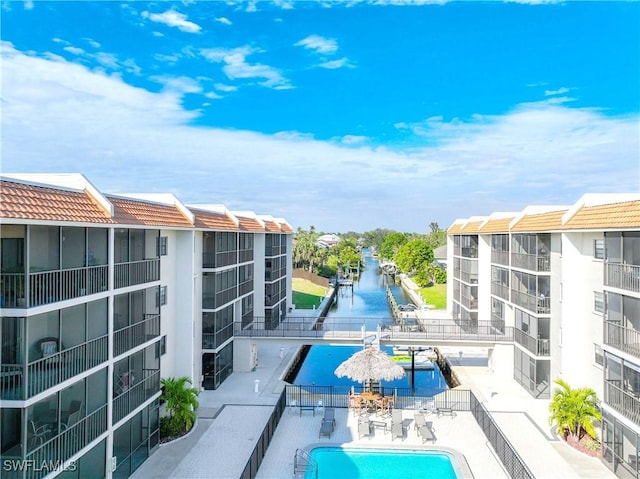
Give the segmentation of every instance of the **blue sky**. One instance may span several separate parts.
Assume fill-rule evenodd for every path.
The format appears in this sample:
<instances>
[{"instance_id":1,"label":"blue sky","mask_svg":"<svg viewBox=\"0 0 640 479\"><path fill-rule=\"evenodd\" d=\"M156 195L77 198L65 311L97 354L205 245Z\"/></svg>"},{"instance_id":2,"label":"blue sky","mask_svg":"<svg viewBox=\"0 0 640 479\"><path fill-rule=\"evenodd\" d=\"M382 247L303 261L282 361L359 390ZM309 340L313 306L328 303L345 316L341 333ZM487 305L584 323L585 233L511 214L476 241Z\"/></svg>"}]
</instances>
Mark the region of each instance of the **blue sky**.
<instances>
[{"instance_id":1,"label":"blue sky","mask_svg":"<svg viewBox=\"0 0 640 479\"><path fill-rule=\"evenodd\" d=\"M447 228L456 218L519 210L530 204L572 204L585 192L638 192L640 182L640 2L565 2L527 1L505 2L309 1L278 1L266 2L215 1L155 2L3 2L1 13L2 63L2 172L82 172L100 189L108 193L173 192L185 203L221 203L233 210L248 210L285 218L294 226L335 232L370 230L379 227L426 233L432 220Z\"/></svg>"}]
</instances>

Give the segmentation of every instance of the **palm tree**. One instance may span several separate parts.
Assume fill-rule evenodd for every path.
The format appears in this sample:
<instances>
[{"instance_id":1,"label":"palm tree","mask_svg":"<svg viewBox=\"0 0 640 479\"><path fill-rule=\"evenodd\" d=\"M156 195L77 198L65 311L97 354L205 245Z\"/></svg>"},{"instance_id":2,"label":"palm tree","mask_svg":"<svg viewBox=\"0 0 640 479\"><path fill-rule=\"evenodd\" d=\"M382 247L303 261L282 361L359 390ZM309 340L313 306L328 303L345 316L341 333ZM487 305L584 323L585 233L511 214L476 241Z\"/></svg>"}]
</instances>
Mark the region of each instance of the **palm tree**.
<instances>
[{"instance_id":1,"label":"palm tree","mask_svg":"<svg viewBox=\"0 0 640 479\"><path fill-rule=\"evenodd\" d=\"M549 424L557 423L557 432L563 437L566 429L572 437L578 440L582 438L585 432L595 439L597 435L593 425L594 421L601 421L601 414L597 407L597 394L593 389L587 387L572 389L567 382L561 379L554 380L561 387L554 390L552 399L549 405L549 409L551 413L549 420Z\"/></svg>"},{"instance_id":2,"label":"palm tree","mask_svg":"<svg viewBox=\"0 0 640 479\"><path fill-rule=\"evenodd\" d=\"M199 405L197 399L199 392L197 388L189 387L193 383L187 376L177 378L170 377L161 379L161 384L163 388L163 393L159 399L166 401L166 406L169 413L169 420L179 431L184 432L190 430L196 418L196 411Z\"/></svg>"}]
</instances>

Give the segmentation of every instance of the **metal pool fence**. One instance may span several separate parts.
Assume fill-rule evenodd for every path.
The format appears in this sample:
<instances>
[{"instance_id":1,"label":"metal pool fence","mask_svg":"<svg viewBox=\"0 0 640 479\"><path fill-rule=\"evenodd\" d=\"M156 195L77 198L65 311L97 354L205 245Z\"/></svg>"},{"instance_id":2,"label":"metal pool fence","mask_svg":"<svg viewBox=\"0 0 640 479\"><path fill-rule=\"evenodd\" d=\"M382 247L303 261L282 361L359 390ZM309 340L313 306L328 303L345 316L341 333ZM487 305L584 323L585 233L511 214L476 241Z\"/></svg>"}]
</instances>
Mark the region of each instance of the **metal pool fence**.
<instances>
[{"instance_id":1,"label":"metal pool fence","mask_svg":"<svg viewBox=\"0 0 640 479\"><path fill-rule=\"evenodd\" d=\"M393 391L384 392L388 395L396 394L396 407L405 409L420 408L429 403L438 408L446 408L455 411L470 411L492 446L507 472L512 479L536 479L483 405L469 389L451 389L432 396L413 396L410 388L393 388ZM263 430L239 479L254 479L286 407L316 407L320 404L325 407L348 408L348 388L344 391L340 388L332 386L298 386L288 385L281 394L268 421Z\"/></svg>"}]
</instances>

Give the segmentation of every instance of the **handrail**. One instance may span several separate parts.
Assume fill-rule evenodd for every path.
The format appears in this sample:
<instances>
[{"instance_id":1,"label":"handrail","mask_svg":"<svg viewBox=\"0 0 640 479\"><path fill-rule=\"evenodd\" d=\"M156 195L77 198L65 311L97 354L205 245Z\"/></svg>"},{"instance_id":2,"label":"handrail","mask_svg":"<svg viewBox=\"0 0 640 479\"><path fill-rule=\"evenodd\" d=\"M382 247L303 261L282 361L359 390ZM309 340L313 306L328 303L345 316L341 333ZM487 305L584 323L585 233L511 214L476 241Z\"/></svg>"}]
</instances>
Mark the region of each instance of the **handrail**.
<instances>
[{"instance_id":1,"label":"handrail","mask_svg":"<svg viewBox=\"0 0 640 479\"><path fill-rule=\"evenodd\" d=\"M313 471L315 477L317 478L318 474L318 465L314 458L310 454L309 452L304 449L297 448L295 453L294 460L294 474L302 473L306 473L310 470Z\"/></svg>"}]
</instances>

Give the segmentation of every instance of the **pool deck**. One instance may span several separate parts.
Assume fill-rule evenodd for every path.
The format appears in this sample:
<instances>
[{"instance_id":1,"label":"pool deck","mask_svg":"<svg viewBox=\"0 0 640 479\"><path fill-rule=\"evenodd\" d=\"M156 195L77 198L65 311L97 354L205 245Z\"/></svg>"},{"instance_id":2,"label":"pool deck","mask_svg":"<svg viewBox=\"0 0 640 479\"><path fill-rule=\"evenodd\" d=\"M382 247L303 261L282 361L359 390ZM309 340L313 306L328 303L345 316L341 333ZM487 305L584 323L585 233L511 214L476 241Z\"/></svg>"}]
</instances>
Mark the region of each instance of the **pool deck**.
<instances>
[{"instance_id":1,"label":"pool deck","mask_svg":"<svg viewBox=\"0 0 640 479\"><path fill-rule=\"evenodd\" d=\"M139 479L190 478L235 479L240 476L284 386L280 379L298 349L293 346L284 348L284 357L280 358L280 347L259 345L259 366L256 371L232 374L218 390L201 392L196 428L186 437L160 447L131 477ZM377 428L373 437L358 439L356 418L345 409L336 409L337 428L330 438L319 437L322 414L287 408L274 435L257 477L263 479L277 479L293 477L293 461L296 448L308 448L314 444L355 446L442 447L454 449L464 455L475 479L499 479L508 477L493 452L481 430L469 412L459 412L455 418L430 416L436 437L435 445L430 442L424 446L413 428L413 410L404 410L403 416L408 425L406 439L392 441L389 433ZM547 424L548 401L531 399L514 380L500 381L498 387L492 374L485 366L480 366L482 351L465 350L463 359L450 356L454 369L465 385L470 386L492 414L503 431L536 477L542 479L560 478L565 479L616 478L599 460L575 451L558 439ZM260 381L258 392L254 392L256 379ZM475 362L474 354L481 358Z\"/></svg>"}]
</instances>

